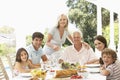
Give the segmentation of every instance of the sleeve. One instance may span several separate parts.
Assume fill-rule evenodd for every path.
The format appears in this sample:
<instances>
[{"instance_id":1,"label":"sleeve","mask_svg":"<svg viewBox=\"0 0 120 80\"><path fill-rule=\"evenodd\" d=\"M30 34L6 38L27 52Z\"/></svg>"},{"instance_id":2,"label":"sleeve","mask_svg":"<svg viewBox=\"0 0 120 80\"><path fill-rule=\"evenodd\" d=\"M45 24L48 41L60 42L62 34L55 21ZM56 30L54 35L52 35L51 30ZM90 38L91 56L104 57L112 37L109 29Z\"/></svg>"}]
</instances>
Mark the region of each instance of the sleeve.
<instances>
[{"instance_id":1,"label":"sleeve","mask_svg":"<svg viewBox=\"0 0 120 80\"><path fill-rule=\"evenodd\" d=\"M30 61L32 59L32 55L28 46L27 48L25 48L28 53Z\"/></svg>"},{"instance_id":2,"label":"sleeve","mask_svg":"<svg viewBox=\"0 0 120 80\"><path fill-rule=\"evenodd\" d=\"M92 48L91 47L88 51L89 55L89 59L87 60L90 60L97 59L97 58Z\"/></svg>"},{"instance_id":3,"label":"sleeve","mask_svg":"<svg viewBox=\"0 0 120 80\"><path fill-rule=\"evenodd\" d=\"M40 47L38 51L39 51L40 56L46 55L45 54L42 47Z\"/></svg>"},{"instance_id":4,"label":"sleeve","mask_svg":"<svg viewBox=\"0 0 120 80\"><path fill-rule=\"evenodd\" d=\"M109 77L110 76L112 76L114 71L113 68L113 67L114 66L110 65L105 69L108 70L110 73Z\"/></svg>"},{"instance_id":5,"label":"sleeve","mask_svg":"<svg viewBox=\"0 0 120 80\"><path fill-rule=\"evenodd\" d=\"M53 27L55 28L50 29L48 33L49 34L54 35L55 33L55 29L57 28Z\"/></svg>"},{"instance_id":6,"label":"sleeve","mask_svg":"<svg viewBox=\"0 0 120 80\"><path fill-rule=\"evenodd\" d=\"M59 59L61 59L65 61L66 61L67 55L67 49L65 49L61 54Z\"/></svg>"},{"instance_id":7,"label":"sleeve","mask_svg":"<svg viewBox=\"0 0 120 80\"><path fill-rule=\"evenodd\" d=\"M68 30L66 31L67 35L71 35L70 34Z\"/></svg>"}]
</instances>

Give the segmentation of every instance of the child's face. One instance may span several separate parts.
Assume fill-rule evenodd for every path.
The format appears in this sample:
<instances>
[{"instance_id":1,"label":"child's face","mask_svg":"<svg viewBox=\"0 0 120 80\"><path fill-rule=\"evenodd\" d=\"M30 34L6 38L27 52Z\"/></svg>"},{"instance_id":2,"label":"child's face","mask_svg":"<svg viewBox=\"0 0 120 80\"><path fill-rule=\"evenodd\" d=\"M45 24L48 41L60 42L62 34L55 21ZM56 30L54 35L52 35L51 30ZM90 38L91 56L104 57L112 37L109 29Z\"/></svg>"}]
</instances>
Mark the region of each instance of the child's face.
<instances>
[{"instance_id":1,"label":"child's face","mask_svg":"<svg viewBox=\"0 0 120 80\"><path fill-rule=\"evenodd\" d=\"M21 60L24 62L28 61L27 60L27 56L28 56L26 52L24 51L22 51L21 54Z\"/></svg>"},{"instance_id":2,"label":"child's face","mask_svg":"<svg viewBox=\"0 0 120 80\"><path fill-rule=\"evenodd\" d=\"M114 60L111 55L109 55L103 54L102 57L102 59L105 65L107 66L113 63L114 61Z\"/></svg>"}]
</instances>

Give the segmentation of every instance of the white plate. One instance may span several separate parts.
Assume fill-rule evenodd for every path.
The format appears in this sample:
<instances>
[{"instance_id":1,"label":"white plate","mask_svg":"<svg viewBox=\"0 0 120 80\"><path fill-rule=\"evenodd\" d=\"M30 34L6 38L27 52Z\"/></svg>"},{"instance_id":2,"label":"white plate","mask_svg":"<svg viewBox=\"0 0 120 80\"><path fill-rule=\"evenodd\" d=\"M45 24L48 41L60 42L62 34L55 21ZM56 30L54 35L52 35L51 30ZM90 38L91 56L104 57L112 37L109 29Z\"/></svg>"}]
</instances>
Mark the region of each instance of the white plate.
<instances>
[{"instance_id":1,"label":"white plate","mask_svg":"<svg viewBox=\"0 0 120 80\"><path fill-rule=\"evenodd\" d=\"M91 68L95 68L100 67L100 64L87 64L86 67Z\"/></svg>"},{"instance_id":2,"label":"white plate","mask_svg":"<svg viewBox=\"0 0 120 80\"><path fill-rule=\"evenodd\" d=\"M87 71L91 73L99 73L100 71L100 69L98 68L87 68Z\"/></svg>"},{"instance_id":3,"label":"white plate","mask_svg":"<svg viewBox=\"0 0 120 80\"><path fill-rule=\"evenodd\" d=\"M31 73L20 73L20 76L25 77L32 77Z\"/></svg>"}]
</instances>

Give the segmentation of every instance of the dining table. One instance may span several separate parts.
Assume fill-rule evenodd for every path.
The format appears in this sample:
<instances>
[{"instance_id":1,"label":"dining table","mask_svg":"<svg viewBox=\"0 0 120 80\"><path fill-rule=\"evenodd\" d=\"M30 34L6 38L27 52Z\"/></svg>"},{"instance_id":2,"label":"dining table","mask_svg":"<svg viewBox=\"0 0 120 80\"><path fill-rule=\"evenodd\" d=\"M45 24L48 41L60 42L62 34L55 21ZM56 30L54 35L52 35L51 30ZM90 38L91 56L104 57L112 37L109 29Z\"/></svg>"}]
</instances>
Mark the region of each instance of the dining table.
<instances>
[{"instance_id":1,"label":"dining table","mask_svg":"<svg viewBox=\"0 0 120 80\"><path fill-rule=\"evenodd\" d=\"M104 75L100 74L99 69L99 67L93 67L89 66L86 68L87 72L88 72L86 77L85 78L77 79L78 80L106 80L106 76L102 76ZM53 67L47 70L46 76L44 80L74 80L76 79L71 79L71 76L67 77L57 78L55 78L55 72L51 72L51 70L55 70L53 71L57 70L61 70L60 65L56 65L56 67L55 65L53 69ZM23 75L19 74L19 75L11 79L14 80L30 80L32 78L32 74L30 73L26 73L30 75ZM39 80L42 80L42 78L39 78ZM22 72L22 74L23 74L23 73Z\"/></svg>"}]
</instances>

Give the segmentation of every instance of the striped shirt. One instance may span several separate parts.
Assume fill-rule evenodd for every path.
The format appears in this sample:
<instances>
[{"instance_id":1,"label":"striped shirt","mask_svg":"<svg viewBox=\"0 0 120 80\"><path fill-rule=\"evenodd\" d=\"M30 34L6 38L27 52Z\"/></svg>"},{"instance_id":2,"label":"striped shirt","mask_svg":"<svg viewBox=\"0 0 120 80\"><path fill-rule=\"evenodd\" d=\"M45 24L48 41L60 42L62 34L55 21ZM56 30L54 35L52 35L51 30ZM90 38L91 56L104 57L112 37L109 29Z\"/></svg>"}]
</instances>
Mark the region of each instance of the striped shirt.
<instances>
[{"instance_id":1,"label":"striped shirt","mask_svg":"<svg viewBox=\"0 0 120 80\"><path fill-rule=\"evenodd\" d=\"M107 80L120 80L120 61L117 60L116 62L108 66L107 66L106 70L107 70L111 73L109 74L111 75L107 76Z\"/></svg>"}]
</instances>

